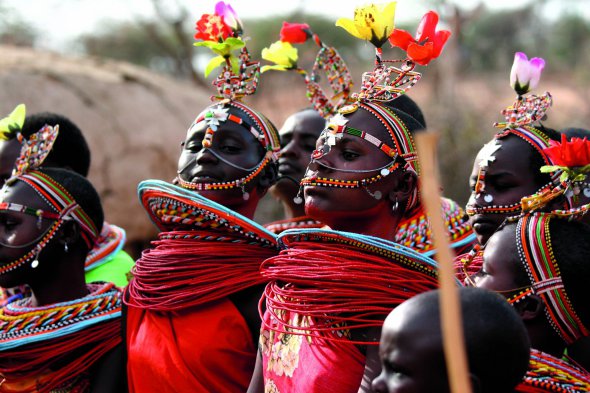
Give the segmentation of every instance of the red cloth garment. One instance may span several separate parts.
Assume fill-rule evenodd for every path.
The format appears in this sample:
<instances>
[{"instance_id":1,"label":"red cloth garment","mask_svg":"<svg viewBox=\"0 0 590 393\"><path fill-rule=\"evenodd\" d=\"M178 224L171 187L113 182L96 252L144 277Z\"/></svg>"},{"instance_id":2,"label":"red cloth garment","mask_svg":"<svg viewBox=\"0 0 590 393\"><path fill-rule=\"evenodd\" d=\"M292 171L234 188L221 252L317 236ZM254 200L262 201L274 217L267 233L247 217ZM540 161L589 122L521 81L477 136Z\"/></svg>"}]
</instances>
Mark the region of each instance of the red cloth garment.
<instances>
[{"instance_id":1,"label":"red cloth garment","mask_svg":"<svg viewBox=\"0 0 590 393\"><path fill-rule=\"evenodd\" d=\"M164 182L151 180L139 184L140 198L153 221L162 231L151 249L145 251L135 265L124 301L127 306L126 332L128 360L127 368L130 392L203 392L242 393L247 390L256 361L256 347L250 327L253 322L241 315L242 304L257 303L256 292L250 289L266 282L259 273L260 262L278 252L275 236L256 223L194 192Z\"/></svg>"},{"instance_id":2,"label":"red cloth garment","mask_svg":"<svg viewBox=\"0 0 590 393\"><path fill-rule=\"evenodd\" d=\"M285 332L280 333L271 329L263 329L260 339L260 345L263 356L263 372L266 393L299 393L322 392L356 393L361 383L365 365L365 357L354 344L347 342L324 340L319 332L314 332L311 336L307 336ZM266 323L279 330L278 322L267 312L264 317ZM311 319L295 321L297 314L292 314L289 318L292 323L313 323ZM349 333L345 331L335 331L323 333L331 335L343 335Z\"/></svg>"},{"instance_id":3,"label":"red cloth garment","mask_svg":"<svg viewBox=\"0 0 590 393\"><path fill-rule=\"evenodd\" d=\"M252 375L256 354L256 348L253 342L251 333L244 319L231 301L226 298L206 305L173 312L159 312L129 307L127 316L128 370L129 392L145 393L150 392L200 392L233 393L246 391Z\"/></svg>"}]
</instances>

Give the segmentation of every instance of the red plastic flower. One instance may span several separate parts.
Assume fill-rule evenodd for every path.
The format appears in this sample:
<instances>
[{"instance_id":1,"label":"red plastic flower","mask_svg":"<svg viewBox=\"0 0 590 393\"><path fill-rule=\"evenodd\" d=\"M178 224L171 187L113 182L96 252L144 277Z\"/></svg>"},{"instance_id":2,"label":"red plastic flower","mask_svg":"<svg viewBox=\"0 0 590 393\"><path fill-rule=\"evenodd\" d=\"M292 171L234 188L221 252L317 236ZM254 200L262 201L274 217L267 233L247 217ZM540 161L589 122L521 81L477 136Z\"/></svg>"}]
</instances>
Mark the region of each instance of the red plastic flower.
<instances>
[{"instance_id":1,"label":"red plastic flower","mask_svg":"<svg viewBox=\"0 0 590 393\"><path fill-rule=\"evenodd\" d=\"M228 38L233 36L233 29L225 23L222 16L215 14L203 14L200 19L196 24L196 30L197 32L194 37L198 40L208 41L221 42Z\"/></svg>"},{"instance_id":2,"label":"red plastic flower","mask_svg":"<svg viewBox=\"0 0 590 393\"><path fill-rule=\"evenodd\" d=\"M555 166L572 168L573 167L581 167L590 165L590 142L585 138L572 138L569 142L564 134L560 143L554 141L550 141L550 147L543 149L544 153L549 157L551 163Z\"/></svg>"},{"instance_id":3,"label":"red plastic flower","mask_svg":"<svg viewBox=\"0 0 590 393\"><path fill-rule=\"evenodd\" d=\"M436 27L438 23L439 18L437 13L433 11L429 11L423 17L417 30L415 38L405 30L395 29L389 37L389 40L392 46L396 46L407 52L408 57L418 64L422 65L426 65L432 60L438 57L441 53L446 42L452 33L447 30L442 30L436 31Z\"/></svg>"},{"instance_id":4,"label":"red plastic flower","mask_svg":"<svg viewBox=\"0 0 590 393\"><path fill-rule=\"evenodd\" d=\"M292 44L296 44L303 43L311 36L311 32L309 24L294 23L284 22L280 32L280 40L284 42L288 42Z\"/></svg>"}]
</instances>

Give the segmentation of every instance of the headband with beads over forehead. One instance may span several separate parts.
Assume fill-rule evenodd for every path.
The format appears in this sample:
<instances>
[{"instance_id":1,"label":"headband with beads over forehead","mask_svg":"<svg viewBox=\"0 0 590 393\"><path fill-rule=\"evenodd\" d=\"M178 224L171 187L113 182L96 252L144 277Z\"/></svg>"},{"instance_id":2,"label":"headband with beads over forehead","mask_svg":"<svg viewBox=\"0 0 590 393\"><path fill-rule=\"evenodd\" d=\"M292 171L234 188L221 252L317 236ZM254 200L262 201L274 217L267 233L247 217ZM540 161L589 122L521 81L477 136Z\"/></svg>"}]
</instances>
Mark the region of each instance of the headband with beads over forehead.
<instances>
[{"instance_id":1,"label":"headband with beads over forehead","mask_svg":"<svg viewBox=\"0 0 590 393\"><path fill-rule=\"evenodd\" d=\"M543 213L536 213L523 216L518 222L516 229L517 246L520 259L526 270L532 285L529 289L511 299L512 303L517 302L528 295L535 294L542 298L546 306L546 315L551 325L567 344L571 344L581 338L590 335L590 333L575 311L566 291L562 278L558 262L554 254L549 229L549 223L552 218L551 214Z\"/></svg>"},{"instance_id":2,"label":"headband with beads over forehead","mask_svg":"<svg viewBox=\"0 0 590 393\"><path fill-rule=\"evenodd\" d=\"M190 127L189 131L204 122L208 125L202 144L203 148L207 149L211 147L213 138L221 123L230 121L243 127L250 132L267 152L258 165L252 168L238 168L250 173L242 178L234 181L214 183L195 183L183 180L179 175L177 179L181 187L198 190L217 190L241 187L244 193L244 198L247 199L248 194L243 187L261 172L268 163L277 161L280 144L278 134L272 123L261 114L241 102L242 98L255 93L258 86L260 63L252 60L242 38L243 28L241 22L232 7L221 0L217 3L213 14L203 14L196 24L196 31L195 38L202 41L194 43L195 46L208 48L218 55L207 64L205 71L206 78L216 67L222 67L221 72L213 82L218 94L211 97L212 101L218 101L200 113ZM238 109L239 114L229 114L230 108ZM236 49L240 51L238 56L233 53Z\"/></svg>"},{"instance_id":3,"label":"headband with beads over forehead","mask_svg":"<svg viewBox=\"0 0 590 393\"><path fill-rule=\"evenodd\" d=\"M518 214L522 211L530 211L541 207L537 202L533 205L526 200L503 206L493 205L493 197L489 194L485 194L485 179L490 163L495 161L495 154L501 147L497 140L513 135L521 139L531 146L541 157L546 165L552 165L550 158L546 153L546 149L550 146L550 138L542 131L536 128L531 124L544 118L546 112L553 102L550 93L546 92L540 96L532 94L524 96L538 85L541 74L545 66L545 61L540 58L529 59L523 52L516 52L510 76L510 84L517 94L517 98L513 104L501 111L506 121L494 123L495 127L503 129L495 135L493 140L487 144L482 152L483 156L479 164L479 170L473 194L474 198L478 198L483 195L483 200L489 205L483 206L476 206L470 202L467 206L466 211L468 215L483 214ZM551 176L551 182L539 189L535 195L540 194L546 195L547 191L559 184L560 172L553 172Z\"/></svg>"}]
</instances>

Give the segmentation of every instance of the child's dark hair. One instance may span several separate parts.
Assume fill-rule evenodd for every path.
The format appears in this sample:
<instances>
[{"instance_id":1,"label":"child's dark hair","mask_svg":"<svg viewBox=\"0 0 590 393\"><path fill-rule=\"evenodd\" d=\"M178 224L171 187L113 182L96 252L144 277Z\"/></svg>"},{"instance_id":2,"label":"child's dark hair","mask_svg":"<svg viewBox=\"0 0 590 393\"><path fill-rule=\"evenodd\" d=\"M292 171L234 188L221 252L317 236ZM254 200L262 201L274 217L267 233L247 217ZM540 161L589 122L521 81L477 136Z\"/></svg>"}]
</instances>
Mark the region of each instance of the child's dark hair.
<instances>
[{"instance_id":1,"label":"child's dark hair","mask_svg":"<svg viewBox=\"0 0 590 393\"><path fill-rule=\"evenodd\" d=\"M27 139L46 125L54 126L59 125L59 133L51 151L47 157L44 165L49 166L69 169L85 177L88 175L91 158L89 146L80 129L71 120L64 116L55 113L45 112L30 115L26 117L21 133Z\"/></svg>"}]
</instances>

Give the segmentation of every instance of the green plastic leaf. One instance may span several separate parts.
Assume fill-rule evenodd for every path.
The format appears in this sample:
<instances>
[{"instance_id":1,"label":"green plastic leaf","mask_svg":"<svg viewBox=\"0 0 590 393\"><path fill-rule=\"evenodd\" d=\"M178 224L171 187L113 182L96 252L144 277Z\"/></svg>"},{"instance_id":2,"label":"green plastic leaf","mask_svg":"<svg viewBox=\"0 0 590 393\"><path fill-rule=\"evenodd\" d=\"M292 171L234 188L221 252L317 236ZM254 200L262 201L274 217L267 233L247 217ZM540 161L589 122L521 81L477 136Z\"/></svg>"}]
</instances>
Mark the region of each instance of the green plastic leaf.
<instances>
[{"instance_id":1,"label":"green plastic leaf","mask_svg":"<svg viewBox=\"0 0 590 393\"><path fill-rule=\"evenodd\" d=\"M237 75L238 73L239 75L239 66L240 68L239 62L237 57L233 56L230 57L230 62L232 69L233 73Z\"/></svg>"},{"instance_id":2,"label":"green plastic leaf","mask_svg":"<svg viewBox=\"0 0 590 393\"><path fill-rule=\"evenodd\" d=\"M220 56L226 57L230 56L232 51L238 49L242 48L245 44L240 38L230 37L223 42L209 41L202 41L193 43L194 46L201 47L206 47L208 48Z\"/></svg>"},{"instance_id":3,"label":"green plastic leaf","mask_svg":"<svg viewBox=\"0 0 590 393\"><path fill-rule=\"evenodd\" d=\"M221 56L216 56L209 61L205 69L205 77L208 77L211 72L225 62L225 58Z\"/></svg>"},{"instance_id":4,"label":"green plastic leaf","mask_svg":"<svg viewBox=\"0 0 590 393\"><path fill-rule=\"evenodd\" d=\"M562 168L558 166L551 166L547 165L541 167L540 170L543 173L547 173L554 172Z\"/></svg>"},{"instance_id":5,"label":"green plastic leaf","mask_svg":"<svg viewBox=\"0 0 590 393\"><path fill-rule=\"evenodd\" d=\"M560 179L561 183L562 182L566 181L569 177L569 173L566 171L565 171L561 174Z\"/></svg>"},{"instance_id":6,"label":"green plastic leaf","mask_svg":"<svg viewBox=\"0 0 590 393\"><path fill-rule=\"evenodd\" d=\"M10 134L17 130L21 130L24 123L25 118L26 114L26 109L25 104L18 104L15 108L8 116L0 120L0 140L8 140Z\"/></svg>"}]
</instances>

